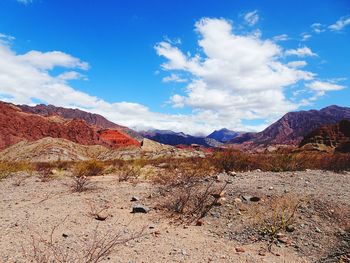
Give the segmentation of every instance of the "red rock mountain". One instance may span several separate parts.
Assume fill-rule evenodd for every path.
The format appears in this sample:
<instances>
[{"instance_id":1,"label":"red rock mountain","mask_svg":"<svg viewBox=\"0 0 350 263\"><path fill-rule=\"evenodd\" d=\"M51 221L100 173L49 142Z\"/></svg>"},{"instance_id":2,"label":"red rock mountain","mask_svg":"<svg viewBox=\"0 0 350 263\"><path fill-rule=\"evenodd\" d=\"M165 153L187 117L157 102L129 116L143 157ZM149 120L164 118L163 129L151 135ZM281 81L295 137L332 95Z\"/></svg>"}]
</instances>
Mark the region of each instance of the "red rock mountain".
<instances>
[{"instance_id":1,"label":"red rock mountain","mask_svg":"<svg viewBox=\"0 0 350 263\"><path fill-rule=\"evenodd\" d=\"M251 143L255 145L275 145L279 144L290 145L298 145L306 135L323 125L334 124L344 119L350 120L350 108L335 106L333 105L319 110L315 110L292 112L286 114L279 120L261 132L255 133L245 133L238 136L229 142L232 143Z\"/></svg>"},{"instance_id":2,"label":"red rock mountain","mask_svg":"<svg viewBox=\"0 0 350 263\"><path fill-rule=\"evenodd\" d=\"M47 137L62 138L84 145L101 145L116 148L122 146L135 145L139 145L139 142L132 138L118 131L114 130L108 131L109 137L103 136L107 131L100 131L97 127L89 125L85 120L77 119L68 119L68 120L58 116L45 117L40 115L24 112L18 107L12 104L0 102L0 149L3 149L20 141L25 140L32 141Z\"/></svg>"},{"instance_id":3,"label":"red rock mountain","mask_svg":"<svg viewBox=\"0 0 350 263\"><path fill-rule=\"evenodd\" d=\"M344 120L336 124L330 125L325 125L313 131L306 136L305 137L300 144L300 147L304 147L308 146L309 148L318 149L323 149L327 148L342 152L350 152L350 121Z\"/></svg>"},{"instance_id":4,"label":"red rock mountain","mask_svg":"<svg viewBox=\"0 0 350 263\"><path fill-rule=\"evenodd\" d=\"M133 138L139 141L143 139L141 135L135 131L127 127L119 125L108 120L104 117L100 115L76 109L57 107L53 105L48 105L40 104L35 106L21 105L16 105L23 111L29 113L37 114L48 117L49 116L60 116L66 119L80 119L85 121L89 124L97 127L103 129L110 129L117 130L132 137Z\"/></svg>"}]
</instances>

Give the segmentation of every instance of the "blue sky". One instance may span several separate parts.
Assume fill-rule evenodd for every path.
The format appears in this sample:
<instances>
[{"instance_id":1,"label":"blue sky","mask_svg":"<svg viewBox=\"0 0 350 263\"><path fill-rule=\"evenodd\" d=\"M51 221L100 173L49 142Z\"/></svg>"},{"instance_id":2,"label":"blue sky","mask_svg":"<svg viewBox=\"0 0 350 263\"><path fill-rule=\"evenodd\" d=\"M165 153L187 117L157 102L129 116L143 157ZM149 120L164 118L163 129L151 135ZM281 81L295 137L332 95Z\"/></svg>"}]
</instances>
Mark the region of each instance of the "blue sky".
<instances>
[{"instance_id":1,"label":"blue sky","mask_svg":"<svg viewBox=\"0 0 350 263\"><path fill-rule=\"evenodd\" d=\"M237 130L260 130L279 118L288 111L314 108L318 109L333 104L349 106L350 90L350 5L349 1L243 1L236 0L200 1L135 1L104 1L26 0L0 0L0 99L17 103L33 104L39 102L68 107L77 107L102 114L113 121L138 129L170 129L194 134L205 133L224 127Z\"/></svg>"}]
</instances>

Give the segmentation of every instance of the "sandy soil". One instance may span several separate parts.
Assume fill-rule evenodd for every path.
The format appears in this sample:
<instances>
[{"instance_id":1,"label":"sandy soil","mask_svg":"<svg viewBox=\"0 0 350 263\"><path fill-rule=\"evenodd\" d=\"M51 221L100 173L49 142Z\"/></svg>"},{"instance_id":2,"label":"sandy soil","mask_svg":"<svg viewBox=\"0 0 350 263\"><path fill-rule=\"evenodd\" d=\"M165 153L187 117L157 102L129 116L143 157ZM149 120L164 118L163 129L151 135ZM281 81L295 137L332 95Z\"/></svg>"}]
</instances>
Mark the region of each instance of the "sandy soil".
<instances>
[{"instance_id":1,"label":"sandy soil","mask_svg":"<svg viewBox=\"0 0 350 263\"><path fill-rule=\"evenodd\" d=\"M174 224L163 212L152 208L156 206L159 197L149 197L156 191L156 187L146 182L140 182L136 184L118 182L116 176L111 175L92 178L92 189L81 193L71 193L71 178L61 177L43 183L38 177L18 174L0 181L0 233L1 237L0 248L0 262L29 262L23 258L23 251L31 253L31 235L48 239L53 228L57 226L53 235L54 243L64 248L69 247L79 250L83 249L84 244L92 241L97 227L99 235L118 233L125 238L144 229L142 236L118 246L104 262L315 262L337 262L335 261L321 261L338 251L348 253L348 240L338 240L337 235L342 225L327 213L334 213L332 206L350 207L350 173L340 174L316 171L292 173L272 173L252 172L240 174L234 177L223 175L220 180L230 179L232 183L227 188L227 202L224 206L215 208L205 219L202 226ZM243 203L246 209L241 211L234 200L244 195L258 196L264 199L291 194L311 200L298 215L296 229L290 236L293 240L292 245L278 244L273 248L274 254L266 252L267 242L259 239L251 241L243 230L248 222L249 209L260 204ZM110 215L105 221L98 221L90 214L94 207L108 207L103 213ZM144 205L151 208L150 213L140 214L130 213L135 203ZM317 203L327 204L331 206L322 206L322 214L317 209ZM134 203L130 201L133 196L137 196L140 200ZM238 247L244 248L244 252L235 252ZM345 217L345 221L350 219Z\"/></svg>"}]
</instances>

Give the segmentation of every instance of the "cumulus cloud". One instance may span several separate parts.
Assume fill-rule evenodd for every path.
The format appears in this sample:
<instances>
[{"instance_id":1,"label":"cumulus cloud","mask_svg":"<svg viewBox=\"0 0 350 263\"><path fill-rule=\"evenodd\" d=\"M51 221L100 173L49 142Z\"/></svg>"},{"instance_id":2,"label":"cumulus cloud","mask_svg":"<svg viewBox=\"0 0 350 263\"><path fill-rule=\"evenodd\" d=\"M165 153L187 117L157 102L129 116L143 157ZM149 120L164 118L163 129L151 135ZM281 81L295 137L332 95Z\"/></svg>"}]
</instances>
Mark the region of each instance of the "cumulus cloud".
<instances>
[{"instance_id":1,"label":"cumulus cloud","mask_svg":"<svg viewBox=\"0 0 350 263\"><path fill-rule=\"evenodd\" d=\"M141 104L132 102L119 102L109 103L104 100L75 89L70 85L69 81L73 79L85 79L86 77L80 71L88 69L88 63L70 55L59 51L48 52L30 51L24 54L18 54L13 51L9 43L0 42L0 100L11 102L18 104L26 104L33 105L38 101L59 106L77 108L100 114L117 123L123 125L140 130L153 128L160 129L170 129L176 131L182 131L193 134L208 134L218 127L227 127L236 128L240 130L255 130L261 127L255 127L245 126L238 120L231 122L235 126L228 126L224 120L218 120L208 113L204 111L187 115L181 114L166 114L151 111L149 108ZM60 75L54 75L55 69L60 66L62 71Z\"/></svg>"},{"instance_id":2,"label":"cumulus cloud","mask_svg":"<svg viewBox=\"0 0 350 263\"><path fill-rule=\"evenodd\" d=\"M303 33L299 36L301 36L301 41L305 41L309 40L312 36L312 35L307 33Z\"/></svg>"},{"instance_id":3,"label":"cumulus cloud","mask_svg":"<svg viewBox=\"0 0 350 263\"><path fill-rule=\"evenodd\" d=\"M43 53L38 51L30 51L23 55L18 56L17 58L25 63L27 63L39 69L47 70L51 70L55 67L76 68L81 68L79 69L87 70L89 67L88 63L80 61L81 60L72 56L59 51L55 51Z\"/></svg>"},{"instance_id":4,"label":"cumulus cloud","mask_svg":"<svg viewBox=\"0 0 350 263\"><path fill-rule=\"evenodd\" d=\"M245 22L251 26L255 25L259 20L259 18L258 11L256 10L249 12L244 15L244 18Z\"/></svg>"},{"instance_id":5,"label":"cumulus cloud","mask_svg":"<svg viewBox=\"0 0 350 263\"><path fill-rule=\"evenodd\" d=\"M342 17L333 24L328 27L330 30L334 31L338 31L343 30L346 26L350 25L350 16L344 16L346 17Z\"/></svg>"},{"instance_id":6,"label":"cumulus cloud","mask_svg":"<svg viewBox=\"0 0 350 263\"><path fill-rule=\"evenodd\" d=\"M286 34L280 34L282 35L278 35L274 37L273 36L273 40L278 41L285 41L289 39L288 35Z\"/></svg>"},{"instance_id":7,"label":"cumulus cloud","mask_svg":"<svg viewBox=\"0 0 350 263\"><path fill-rule=\"evenodd\" d=\"M298 68L303 67L307 65L307 62L305 61L292 61L290 62L289 63L288 61L287 66L294 68Z\"/></svg>"},{"instance_id":8,"label":"cumulus cloud","mask_svg":"<svg viewBox=\"0 0 350 263\"><path fill-rule=\"evenodd\" d=\"M193 112L185 114L169 114L154 112L146 106L135 102L109 102L73 88L69 81L75 79L86 79L85 74L89 67L88 63L71 55L59 51L43 52L33 50L23 54L17 54L8 43L0 42L0 99L16 103L31 104L38 101L65 107L74 107L104 115L112 121L139 130L153 128L181 131L192 134L207 134L220 127L243 131L260 130L287 112L296 109L313 98L307 98L299 101L286 97L286 89L293 92L300 89L304 82L309 83L306 88L316 96L320 96L331 90L335 90L335 83L322 84L318 84L314 73L301 69L307 63L301 60L291 61L286 56L286 51L273 40L262 39L260 35L253 34L245 35L235 33L232 23L224 19L204 18L195 23L195 30L198 35L198 55L181 50L174 41L162 41L155 45L155 50L164 60L160 68L170 75L162 80L180 82L186 77L186 82L181 92L176 92L168 99L174 108L189 107ZM289 55L311 56L315 55L308 47L296 49ZM266 121L256 126L244 125L245 120L262 119ZM60 75L56 70L59 66Z\"/></svg>"},{"instance_id":9,"label":"cumulus cloud","mask_svg":"<svg viewBox=\"0 0 350 263\"><path fill-rule=\"evenodd\" d=\"M169 82L174 82L179 83L188 81L184 78L183 78L176 74L173 73L169 76L167 76L162 79L162 81L166 83Z\"/></svg>"},{"instance_id":10,"label":"cumulus cloud","mask_svg":"<svg viewBox=\"0 0 350 263\"><path fill-rule=\"evenodd\" d=\"M323 32L326 31L326 26L320 23L313 23L311 26L312 31L318 34Z\"/></svg>"},{"instance_id":11,"label":"cumulus cloud","mask_svg":"<svg viewBox=\"0 0 350 263\"><path fill-rule=\"evenodd\" d=\"M297 61L288 65L280 61L284 56L284 50L271 40L263 40L253 35L238 35L233 32L232 24L226 20L203 18L195 24L195 29L199 36L198 45L203 55L198 54L191 56L183 52L177 47L163 41L157 44L155 48L158 54L166 59L162 66L163 70L170 71L182 71L192 76L184 94L175 94L170 99L175 108L188 106L199 112L204 111L209 115L210 114L219 120L225 120L230 124L233 120L250 119L274 119L287 111L296 109L299 105L287 99L284 93L284 89L301 81L313 80L314 73L297 69L307 64L305 62ZM308 48L297 52L297 54L314 55Z\"/></svg>"},{"instance_id":12,"label":"cumulus cloud","mask_svg":"<svg viewBox=\"0 0 350 263\"><path fill-rule=\"evenodd\" d=\"M285 54L288 56L292 55L300 57L313 56L317 56L317 54L313 53L311 49L305 46L300 48L294 49L292 49L286 50Z\"/></svg>"},{"instance_id":13,"label":"cumulus cloud","mask_svg":"<svg viewBox=\"0 0 350 263\"><path fill-rule=\"evenodd\" d=\"M344 86L328 82L317 81L313 81L313 82L306 84L306 86L313 90L320 91L332 91L341 90L345 88Z\"/></svg>"},{"instance_id":14,"label":"cumulus cloud","mask_svg":"<svg viewBox=\"0 0 350 263\"><path fill-rule=\"evenodd\" d=\"M33 0L18 0L16 1L22 4L25 4L26 5L33 2Z\"/></svg>"}]
</instances>

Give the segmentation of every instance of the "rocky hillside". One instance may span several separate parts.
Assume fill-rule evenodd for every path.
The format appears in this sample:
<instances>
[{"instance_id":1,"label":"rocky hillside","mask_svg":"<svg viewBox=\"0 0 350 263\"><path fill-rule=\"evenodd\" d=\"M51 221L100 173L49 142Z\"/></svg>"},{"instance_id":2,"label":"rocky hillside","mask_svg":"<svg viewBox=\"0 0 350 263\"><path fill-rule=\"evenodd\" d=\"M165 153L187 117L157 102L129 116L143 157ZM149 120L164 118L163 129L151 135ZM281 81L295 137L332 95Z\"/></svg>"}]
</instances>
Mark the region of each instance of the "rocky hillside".
<instances>
[{"instance_id":1,"label":"rocky hillside","mask_svg":"<svg viewBox=\"0 0 350 263\"><path fill-rule=\"evenodd\" d=\"M222 143L225 143L231 140L241 134L238 132L233 131L225 128L218 130L216 130L207 136L207 138L209 138L213 139Z\"/></svg>"},{"instance_id":2,"label":"rocky hillside","mask_svg":"<svg viewBox=\"0 0 350 263\"><path fill-rule=\"evenodd\" d=\"M84 120L78 119L63 119L62 117L56 116L45 117L37 114L28 113L23 111L18 107L12 104L0 102L0 149L3 149L9 146L24 140L33 141L47 137L66 139L73 142L84 145L101 145L116 148L122 146L135 145L139 145L139 142L124 134L118 131L110 131L107 137L105 130L99 132L97 127L88 124ZM112 136L109 134L115 134Z\"/></svg>"},{"instance_id":3,"label":"rocky hillside","mask_svg":"<svg viewBox=\"0 0 350 263\"><path fill-rule=\"evenodd\" d=\"M325 125L313 131L306 136L305 137L300 144L300 148L301 147L305 149L326 150L334 150L344 152L350 152L350 121L344 120L336 124L330 125Z\"/></svg>"},{"instance_id":4,"label":"rocky hillside","mask_svg":"<svg viewBox=\"0 0 350 263\"><path fill-rule=\"evenodd\" d=\"M142 141L142 136L135 131L127 127L119 125L108 120L104 117L100 115L76 109L57 107L53 105L48 105L40 104L35 106L21 105L17 105L21 110L28 113L37 114L48 117L49 116L60 116L66 119L80 119L85 121L89 124L103 129L111 129L120 131L126 134L139 141Z\"/></svg>"},{"instance_id":5,"label":"rocky hillside","mask_svg":"<svg viewBox=\"0 0 350 263\"><path fill-rule=\"evenodd\" d=\"M244 143L248 142L257 145L274 145L278 144L291 145L298 145L306 135L323 125L334 124L344 119L350 120L350 108L335 106L333 105L319 110L315 110L292 112L286 114L279 120L261 132L255 133L241 134L229 142L232 143Z\"/></svg>"},{"instance_id":6,"label":"rocky hillside","mask_svg":"<svg viewBox=\"0 0 350 263\"><path fill-rule=\"evenodd\" d=\"M142 136L144 136L144 137L160 143L174 146L179 145L187 145L196 144L207 147L217 147L223 144L219 142L214 139L210 138L192 136L184 133L180 132L179 133L167 130L153 130L151 131L141 132Z\"/></svg>"}]
</instances>

